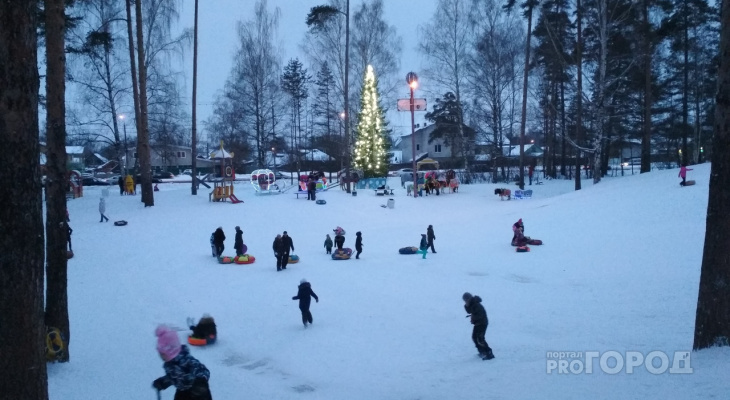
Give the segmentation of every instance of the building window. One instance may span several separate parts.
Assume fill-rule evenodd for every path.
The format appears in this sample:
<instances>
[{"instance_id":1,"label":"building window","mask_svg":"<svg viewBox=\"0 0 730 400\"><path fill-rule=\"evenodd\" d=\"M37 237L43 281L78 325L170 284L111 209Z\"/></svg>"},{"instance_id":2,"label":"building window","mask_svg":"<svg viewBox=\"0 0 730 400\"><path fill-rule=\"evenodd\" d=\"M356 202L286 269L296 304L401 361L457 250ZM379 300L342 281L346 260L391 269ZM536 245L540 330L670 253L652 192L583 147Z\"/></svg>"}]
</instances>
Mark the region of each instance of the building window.
<instances>
[{"instance_id":1,"label":"building window","mask_svg":"<svg viewBox=\"0 0 730 400\"><path fill-rule=\"evenodd\" d=\"M416 151L420 151L420 144L416 144Z\"/></svg>"},{"instance_id":2,"label":"building window","mask_svg":"<svg viewBox=\"0 0 730 400\"><path fill-rule=\"evenodd\" d=\"M435 145L434 148L435 153L441 153L442 151L442 147L439 143L438 145Z\"/></svg>"},{"instance_id":3,"label":"building window","mask_svg":"<svg viewBox=\"0 0 730 400\"><path fill-rule=\"evenodd\" d=\"M186 152L182 151L178 151L177 153L177 157L180 158L186 158Z\"/></svg>"}]
</instances>

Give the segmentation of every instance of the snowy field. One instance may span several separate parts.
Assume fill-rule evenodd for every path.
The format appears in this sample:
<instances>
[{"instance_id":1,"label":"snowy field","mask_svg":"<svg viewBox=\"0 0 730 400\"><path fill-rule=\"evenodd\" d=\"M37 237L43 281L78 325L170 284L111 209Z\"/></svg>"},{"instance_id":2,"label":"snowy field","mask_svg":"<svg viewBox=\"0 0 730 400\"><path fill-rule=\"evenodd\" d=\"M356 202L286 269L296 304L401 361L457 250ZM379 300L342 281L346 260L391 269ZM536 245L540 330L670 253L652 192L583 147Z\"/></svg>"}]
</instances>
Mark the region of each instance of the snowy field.
<instances>
[{"instance_id":1,"label":"snowy field","mask_svg":"<svg viewBox=\"0 0 730 400\"><path fill-rule=\"evenodd\" d=\"M605 180L596 186L584 179L582 191L573 191L573 181L549 181L533 187L533 199L500 201L492 184L464 185L459 193L412 199L393 177L389 183L396 188L394 210L380 207L388 199L362 189L356 198L336 189L318 195L327 205L295 198L293 193L257 197L249 183L237 183L235 192L244 204L208 203L208 190L202 187L198 196L191 196L189 184L160 183L153 208L144 208L138 196L120 196L112 185L107 203L108 223L99 223L98 203L102 187L85 188L85 197L69 202L75 257L69 261L69 304L71 319L71 363L49 365L49 390L52 400L155 399L152 381L163 374L162 362L156 352L154 330L160 322L183 328L187 316L197 318L207 311L217 320L219 339L215 345L190 351L210 369L213 399L365 399L369 400L516 399L671 399L727 398L730 388L727 377L729 348L691 353L692 374L651 374L643 367L608 375L595 366L592 374L547 373L548 351L642 352L691 350L708 195L709 164L702 164L688 174L698 185L681 189L676 169ZM477 357L460 295L466 290L482 298L490 320L486 337L497 358L486 362ZM233 255L234 226L241 225L248 251L258 259L253 265L219 265L211 255L208 237L220 225L227 235L225 254ZM322 243L337 225L347 230L345 247L354 247L355 231L362 231L364 250L360 260L332 261ZM276 234L287 230L302 261L277 273L271 245ZM321 301L312 304L313 326L304 330L294 296L301 278L309 280ZM516 253L510 245L512 223L522 217L526 235L545 241L528 253ZM399 247L416 246L429 224L434 225L437 255L399 255ZM173 399L173 387L161 393L163 399ZM128 226L114 227L115 220L128 220Z\"/></svg>"}]
</instances>

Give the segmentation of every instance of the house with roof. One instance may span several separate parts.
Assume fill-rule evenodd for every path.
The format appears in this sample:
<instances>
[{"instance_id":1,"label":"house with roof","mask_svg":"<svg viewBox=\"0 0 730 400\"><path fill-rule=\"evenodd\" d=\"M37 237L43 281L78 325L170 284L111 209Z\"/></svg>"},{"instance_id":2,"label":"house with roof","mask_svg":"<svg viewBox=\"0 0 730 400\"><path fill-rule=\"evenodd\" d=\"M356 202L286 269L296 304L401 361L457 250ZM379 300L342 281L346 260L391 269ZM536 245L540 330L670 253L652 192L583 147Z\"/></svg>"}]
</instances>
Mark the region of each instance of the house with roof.
<instances>
[{"instance_id":1,"label":"house with roof","mask_svg":"<svg viewBox=\"0 0 730 400\"><path fill-rule=\"evenodd\" d=\"M430 143L429 141L437 128L444 128L437 124L424 124L422 127L416 126L418 129L412 134L403 135L395 139L391 152L399 151L401 156L400 163L409 163L413 161L413 138L415 138L415 147L416 161L428 157L440 162L452 160L456 155L452 150L451 146L447 144L447 140L443 137L434 137ZM475 130L464 124L465 131L473 136ZM454 127L449 129L456 129Z\"/></svg>"}]
</instances>

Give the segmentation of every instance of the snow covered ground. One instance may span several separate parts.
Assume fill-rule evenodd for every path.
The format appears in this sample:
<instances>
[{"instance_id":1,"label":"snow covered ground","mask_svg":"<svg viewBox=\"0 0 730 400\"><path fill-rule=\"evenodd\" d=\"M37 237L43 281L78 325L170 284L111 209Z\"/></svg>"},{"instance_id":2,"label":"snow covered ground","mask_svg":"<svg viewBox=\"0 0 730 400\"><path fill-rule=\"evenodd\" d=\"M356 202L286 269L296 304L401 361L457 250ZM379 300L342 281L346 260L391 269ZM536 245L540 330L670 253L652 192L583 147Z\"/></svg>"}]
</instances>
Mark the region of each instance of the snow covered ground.
<instances>
[{"instance_id":1,"label":"snow covered ground","mask_svg":"<svg viewBox=\"0 0 730 400\"><path fill-rule=\"evenodd\" d=\"M189 184L160 184L153 207L144 209L139 196L119 196L112 186L106 209L111 222L99 224L98 203L102 187L85 188L85 197L69 202L75 256L69 263L69 303L71 318L71 363L49 365L49 395L54 400L156 398L150 383L163 373L153 331L159 322L184 327L186 318L211 313L216 319L220 339L214 346L190 349L211 371L210 386L215 399L538 399L652 399L727 398L730 385L727 380L728 348L691 353L692 374L651 374L643 367L608 375L595 365L592 375L547 373L548 351L669 352L691 350L708 195L709 164L702 164L688 174L698 185L681 189L676 169L608 179L595 186L586 180L581 191L573 191L573 181L548 181L536 187L531 200L500 201L492 184L462 186L459 193L412 199L393 177L395 209L380 208L388 199L362 189L355 198L337 189L317 195L328 202L322 206L290 194L257 196L249 183L238 183L235 191L244 204L209 203L206 189L191 197ZM486 337L497 358L486 362L477 357L461 296L465 290L482 297L490 322ZM220 225L227 234L225 254L233 254L234 227L240 224L249 253L258 258L254 265L219 265L210 253L209 236ZM364 250L360 260L334 261L324 253L323 240L338 225L347 231L345 247L354 247L355 231L362 231ZM271 247L274 236L287 230L302 261L278 273ZM304 330L294 297L300 278L308 278L321 301L312 304L313 326ZM435 227L437 253L423 260L417 255L398 255L399 247L416 246L429 223ZM528 253L516 253L510 245L512 223L522 217L528 235L545 241ZM175 391L170 387L161 398L172 399ZM127 220L128 226L114 227L114 220Z\"/></svg>"}]
</instances>

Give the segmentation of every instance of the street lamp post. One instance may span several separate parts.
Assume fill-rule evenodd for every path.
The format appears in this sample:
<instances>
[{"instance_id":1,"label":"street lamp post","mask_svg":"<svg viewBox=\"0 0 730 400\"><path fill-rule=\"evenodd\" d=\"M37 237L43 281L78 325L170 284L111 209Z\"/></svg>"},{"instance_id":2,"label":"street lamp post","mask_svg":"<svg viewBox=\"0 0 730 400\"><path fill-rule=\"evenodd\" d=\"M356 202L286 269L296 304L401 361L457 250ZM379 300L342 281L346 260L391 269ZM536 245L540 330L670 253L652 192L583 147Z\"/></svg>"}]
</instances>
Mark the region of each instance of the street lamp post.
<instances>
[{"instance_id":1,"label":"street lamp post","mask_svg":"<svg viewBox=\"0 0 730 400\"><path fill-rule=\"evenodd\" d=\"M413 181L414 186L413 195L415 199L418 195L418 178L416 166L416 153L415 130L415 110L414 91L418 84L418 76L413 72L409 72L406 77L406 82L408 83L410 90L410 101L411 123L412 132L411 136L412 148L412 159Z\"/></svg>"}]
</instances>

